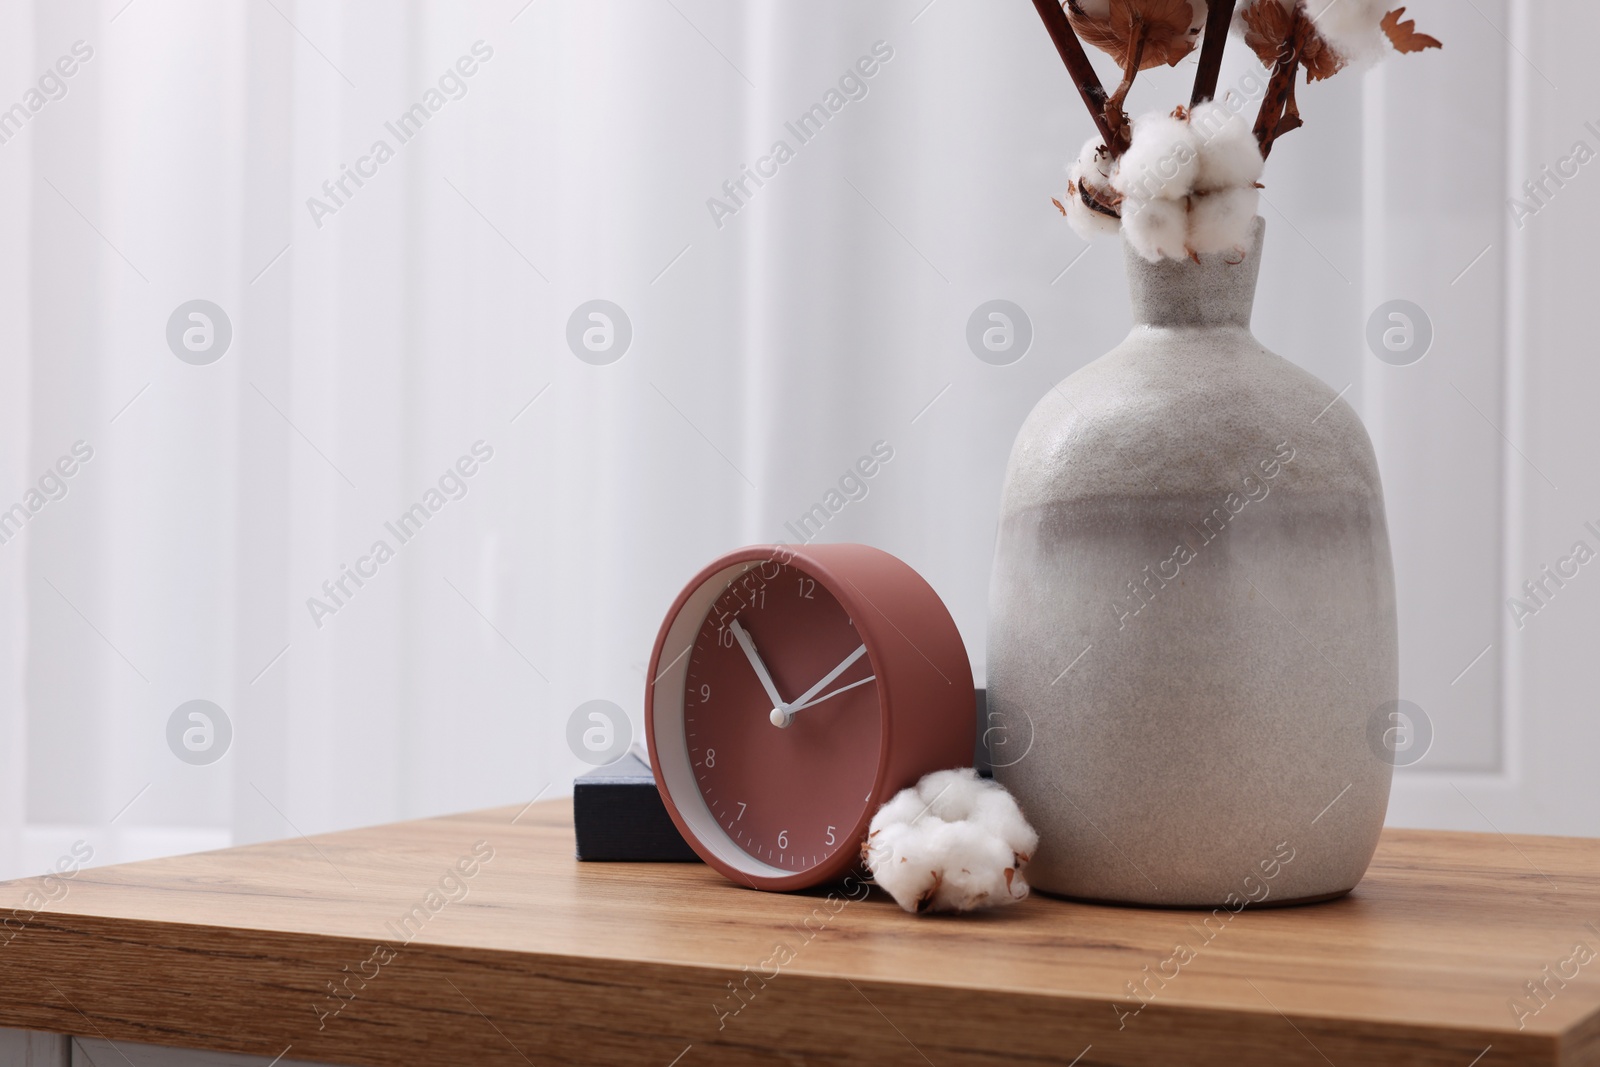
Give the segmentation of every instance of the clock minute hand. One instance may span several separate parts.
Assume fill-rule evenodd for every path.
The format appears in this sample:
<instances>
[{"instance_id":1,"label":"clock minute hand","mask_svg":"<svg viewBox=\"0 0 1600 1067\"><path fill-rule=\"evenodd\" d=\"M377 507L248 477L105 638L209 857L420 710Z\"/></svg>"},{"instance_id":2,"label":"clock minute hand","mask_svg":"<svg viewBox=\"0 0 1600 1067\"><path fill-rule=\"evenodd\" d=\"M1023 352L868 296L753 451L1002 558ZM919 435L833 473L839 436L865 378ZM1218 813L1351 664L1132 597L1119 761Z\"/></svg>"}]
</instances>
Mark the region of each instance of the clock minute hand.
<instances>
[{"instance_id":1,"label":"clock minute hand","mask_svg":"<svg viewBox=\"0 0 1600 1067\"><path fill-rule=\"evenodd\" d=\"M876 680L875 674L840 687L803 703L791 704L788 709L791 714L800 710L814 706L845 692Z\"/></svg>"},{"instance_id":2,"label":"clock minute hand","mask_svg":"<svg viewBox=\"0 0 1600 1067\"><path fill-rule=\"evenodd\" d=\"M773 706L775 712L779 709L786 709L788 705L783 701L767 668L757 652L752 638L735 618L730 624L731 630L758 677Z\"/></svg>"},{"instance_id":3,"label":"clock minute hand","mask_svg":"<svg viewBox=\"0 0 1600 1067\"><path fill-rule=\"evenodd\" d=\"M781 705L775 706L770 717L774 724L781 727L787 726L792 719L792 710L797 707L803 705L817 695L865 654L867 650L864 642L814 685L789 705Z\"/></svg>"}]
</instances>

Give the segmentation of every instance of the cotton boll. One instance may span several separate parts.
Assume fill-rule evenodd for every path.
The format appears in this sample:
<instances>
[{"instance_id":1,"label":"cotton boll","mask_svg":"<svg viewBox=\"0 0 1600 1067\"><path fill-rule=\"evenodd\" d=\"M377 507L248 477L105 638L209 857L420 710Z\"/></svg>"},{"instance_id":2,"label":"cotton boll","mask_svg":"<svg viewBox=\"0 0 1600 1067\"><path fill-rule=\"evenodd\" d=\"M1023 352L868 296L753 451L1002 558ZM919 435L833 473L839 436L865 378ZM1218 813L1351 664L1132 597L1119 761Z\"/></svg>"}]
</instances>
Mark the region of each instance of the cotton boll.
<instances>
[{"instance_id":1,"label":"cotton boll","mask_svg":"<svg viewBox=\"0 0 1600 1067\"><path fill-rule=\"evenodd\" d=\"M1029 889L1019 873L1037 845L1037 835L1027 823L1010 794L999 784L979 778L971 768L933 773L891 799L875 815L861 854L876 882L907 911L962 911L1016 902L1026 897Z\"/></svg>"},{"instance_id":2,"label":"cotton boll","mask_svg":"<svg viewBox=\"0 0 1600 1067\"><path fill-rule=\"evenodd\" d=\"M1199 159L1194 188L1199 191L1250 186L1259 180L1264 168L1264 160L1251 126L1242 116L1215 102L1207 102L1194 107L1189 122L1199 143Z\"/></svg>"},{"instance_id":3,"label":"cotton boll","mask_svg":"<svg viewBox=\"0 0 1600 1067\"><path fill-rule=\"evenodd\" d=\"M1311 20L1316 30L1347 62L1357 65L1367 65L1382 59L1392 50L1387 36L1380 24L1391 4L1388 0L1305 0L1305 16Z\"/></svg>"},{"instance_id":4,"label":"cotton boll","mask_svg":"<svg viewBox=\"0 0 1600 1067\"><path fill-rule=\"evenodd\" d=\"M1117 233L1120 228L1120 220L1088 206L1078 190L1086 184L1092 190L1110 191L1110 175L1113 165L1110 154L1098 137L1086 143L1078 158L1068 169L1069 187L1062 201L1069 225L1080 238L1087 240Z\"/></svg>"},{"instance_id":5,"label":"cotton boll","mask_svg":"<svg viewBox=\"0 0 1600 1067\"><path fill-rule=\"evenodd\" d=\"M1248 247L1259 203L1259 191L1253 186L1231 188L1195 195L1189 214L1188 248L1199 254L1240 251Z\"/></svg>"},{"instance_id":6,"label":"cotton boll","mask_svg":"<svg viewBox=\"0 0 1600 1067\"><path fill-rule=\"evenodd\" d=\"M1181 200L1192 190L1199 166L1198 140L1188 121L1165 114L1151 113L1134 121L1131 147L1123 153L1112 181L1113 187L1126 196L1147 199Z\"/></svg>"},{"instance_id":7,"label":"cotton boll","mask_svg":"<svg viewBox=\"0 0 1600 1067\"><path fill-rule=\"evenodd\" d=\"M965 911L1018 902L1029 894L1026 882L1018 872L1012 851L983 827L966 821L949 822L931 818L912 824L902 824L880 831L868 853L875 881L907 912Z\"/></svg>"},{"instance_id":8,"label":"cotton boll","mask_svg":"<svg viewBox=\"0 0 1600 1067\"><path fill-rule=\"evenodd\" d=\"M1122 229L1125 237L1139 255L1151 262L1157 262L1163 258L1181 259L1187 256L1187 202L1161 199L1141 200L1130 197L1124 201Z\"/></svg>"}]
</instances>

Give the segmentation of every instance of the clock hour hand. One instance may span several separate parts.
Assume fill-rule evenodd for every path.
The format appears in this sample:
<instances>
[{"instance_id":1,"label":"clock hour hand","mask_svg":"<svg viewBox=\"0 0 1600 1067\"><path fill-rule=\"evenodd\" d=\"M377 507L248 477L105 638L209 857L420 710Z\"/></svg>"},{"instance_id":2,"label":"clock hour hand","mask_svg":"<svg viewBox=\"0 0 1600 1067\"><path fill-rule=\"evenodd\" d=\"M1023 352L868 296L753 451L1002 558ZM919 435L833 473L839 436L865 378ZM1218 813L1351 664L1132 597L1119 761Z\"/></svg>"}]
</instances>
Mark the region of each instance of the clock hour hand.
<instances>
[{"instance_id":1,"label":"clock hour hand","mask_svg":"<svg viewBox=\"0 0 1600 1067\"><path fill-rule=\"evenodd\" d=\"M759 679L767 695L772 702L774 714L788 707L779 694L769 671L757 652L752 638L735 618L729 625L736 639Z\"/></svg>"},{"instance_id":2,"label":"clock hour hand","mask_svg":"<svg viewBox=\"0 0 1600 1067\"><path fill-rule=\"evenodd\" d=\"M789 705L779 704L773 708L770 718L775 726L786 727L792 719L792 710L809 702L866 653L866 647L863 643L814 685Z\"/></svg>"}]
</instances>

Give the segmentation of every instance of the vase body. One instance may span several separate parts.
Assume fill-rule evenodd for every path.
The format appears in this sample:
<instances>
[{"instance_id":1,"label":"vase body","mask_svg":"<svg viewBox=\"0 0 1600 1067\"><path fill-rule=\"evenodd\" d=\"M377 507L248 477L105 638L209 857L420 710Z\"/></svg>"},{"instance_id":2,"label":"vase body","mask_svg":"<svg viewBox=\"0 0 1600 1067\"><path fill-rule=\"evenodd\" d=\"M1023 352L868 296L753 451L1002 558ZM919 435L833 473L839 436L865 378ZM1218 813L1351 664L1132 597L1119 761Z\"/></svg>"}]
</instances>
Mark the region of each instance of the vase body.
<instances>
[{"instance_id":1,"label":"vase body","mask_svg":"<svg viewBox=\"0 0 1600 1067\"><path fill-rule=\"evenodd\" d=\"M1258 218L1249 254L1154 264L1126 254L1136 326L1119 347L1060 382L1032 411L1014 445L1005 482L990 595L987 695L996 778L1011 790L1042 838L1028 881L1046 893L1128 904L1207 907L1311 901L1343 895L1361 879L1373 854L1386 813L1393 765L1382 722L1397 694L1398 654L1393 572L1380 481L1370 440L1355 412L1328 385L1265 349L1248 330L1264 230Z\"/></svg>"}]
</instances>

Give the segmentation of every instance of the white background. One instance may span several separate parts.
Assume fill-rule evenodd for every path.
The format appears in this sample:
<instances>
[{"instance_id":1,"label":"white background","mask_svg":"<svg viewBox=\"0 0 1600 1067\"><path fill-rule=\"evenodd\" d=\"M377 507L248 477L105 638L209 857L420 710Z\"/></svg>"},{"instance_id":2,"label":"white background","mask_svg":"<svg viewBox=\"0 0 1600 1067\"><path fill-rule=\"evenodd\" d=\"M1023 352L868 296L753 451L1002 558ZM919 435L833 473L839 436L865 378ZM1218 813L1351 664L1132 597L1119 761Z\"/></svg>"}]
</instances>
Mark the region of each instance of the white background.
<instances>
[{"instance_id":1,"label":"white background","mask_svg":"<svg viewBox=\"0 0 1600 1067\"><path fill-rule=\"evenodd\" d=\"M951 606L982 678L987 583L999 489L1013 433L1044 390L1120 340L1129 318L1118 244L1083 245L1049 204L1090 125L1029 3L984 0L830 3L639 0L411 4L140 0L74 6L12 0L0 8L0 107L10 106L79 39L95 54L0 152L0 507L10 506L78 439L95 455L0 554L0 876L41 871L81 837L103 862L559 795L584 768L566 746L566 719L584 700L612 699L640 722L644 664L663 611L686 578L723 550L777 538L880 439L895 456L821 536L879 544L919 568ZM1266 176L1267 257L1255 325L1265 343L1342 389L1373 430L1388 495L1402 610L1402 692L1432 719L1434 750L1398 776L1390 822L1486 831L1600 834L1596 707L1600 567L1586 568L1519 631L1504 602L1599 523L1591 250L1600 216L1600 167L1588 166L1519 229L1506 198L1581 138L1599 150L1600 74L1586 55L1600 12L1575 0L1417 0L1410 10L1447 48L1303 90L1306 127L1281 141ZM494 459L335 615L313 623L307 602L480 439ZM314 221L306 202L377 138L480 39L494 55L336 214ZM1363 339L1373 309L1399 297L1423 306L1437 335L1427 358L1408 368L1379 363ZM189 699L214 700L233 722L231 749L211 766L184 765L166 747L167 718ZM197 297L222 306L234 330L226 356L204 367L178 361L163 336L173 309ZM990 367L966 347L967 317L995 297L1024 307L1035 339L1019 363ZM573 309L601 297L626 309L634 340L614 365L584 364L564 341ZM784 130L880 40L894 55L810 144ZM782 137L796 156L719 227L705 202ZM1134 109L1165 108L1187 95L1192 65L1145 76ZM1236 42L1223 85L1255 68Z\"/></svg>"}]
</instances>

